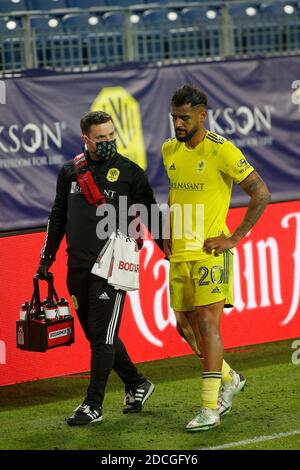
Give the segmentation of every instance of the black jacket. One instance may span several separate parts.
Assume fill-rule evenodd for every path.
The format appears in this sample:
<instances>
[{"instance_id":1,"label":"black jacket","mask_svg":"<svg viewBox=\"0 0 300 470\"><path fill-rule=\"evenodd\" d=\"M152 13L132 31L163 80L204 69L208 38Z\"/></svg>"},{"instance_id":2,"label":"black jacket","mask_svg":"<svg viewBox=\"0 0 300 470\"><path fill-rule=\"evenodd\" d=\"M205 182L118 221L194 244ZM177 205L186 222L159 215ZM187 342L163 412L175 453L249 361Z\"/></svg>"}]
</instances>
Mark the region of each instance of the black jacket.
<instances>
[{"instance_id":1,"label":"black jacket","mask_svg":"<svg viewBox=\"0 0 300 470\"><path fill-rule=\"evenodd\" d=\"M65 233L67 241L68 266L72 268L91 268L110 234L117 228L124 232L134 217L127 214L128 207L134 204L143 204L147 209L148 221L141 212L141 220L150 231L153 214L151 219L151 205L155 205L156 215L158 211L158 207L145 173L139 166L118 153L113 159L106 161L93 161L87 156L88 164L92 171L99 188L106 198L107 203L111 204L109 221L114 222L116 226L104 224L108 221L107 212L103 214L104 207L99 206L98 210L102 211L102 215L96 215L96 208L88 203L77 182L72 160L67 162L62 168L58 176L57 182L56 197L48 221L46 241L42 253L43 257L54 259ZM153 233L157 244L162 250L162 240L161 236L162 224L161 213L159 212L159 227L155 224L157 234ZM105 239L100 239L98 235L104 225L107 232ZM113 172L114 177L108 179L108 174L111 169L119 170ZM120 197L124 195L127 199L121 202Z\"/></svg>"}]
</instances>

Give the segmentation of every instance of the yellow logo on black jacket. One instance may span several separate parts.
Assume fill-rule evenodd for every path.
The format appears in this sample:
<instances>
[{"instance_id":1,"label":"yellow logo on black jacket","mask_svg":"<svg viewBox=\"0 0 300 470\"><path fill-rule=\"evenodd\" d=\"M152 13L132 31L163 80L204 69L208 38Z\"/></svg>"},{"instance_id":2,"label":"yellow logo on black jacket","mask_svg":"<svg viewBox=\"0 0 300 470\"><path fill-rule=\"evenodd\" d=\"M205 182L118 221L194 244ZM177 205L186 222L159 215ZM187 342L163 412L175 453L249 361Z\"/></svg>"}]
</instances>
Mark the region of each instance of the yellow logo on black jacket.
<instances>
[{"instance_id":1,"label":"yellow logo on black jacket","mask_svg":"<svg viewBox=\"0 0 300 470\"><path fill-rule=\"evenodd\" d=\"M108 172L106 176L107 180L111 182L114 182L118 180L120 173L120 171L116 168L111 168Z\"/></svg>"}]
</instances>

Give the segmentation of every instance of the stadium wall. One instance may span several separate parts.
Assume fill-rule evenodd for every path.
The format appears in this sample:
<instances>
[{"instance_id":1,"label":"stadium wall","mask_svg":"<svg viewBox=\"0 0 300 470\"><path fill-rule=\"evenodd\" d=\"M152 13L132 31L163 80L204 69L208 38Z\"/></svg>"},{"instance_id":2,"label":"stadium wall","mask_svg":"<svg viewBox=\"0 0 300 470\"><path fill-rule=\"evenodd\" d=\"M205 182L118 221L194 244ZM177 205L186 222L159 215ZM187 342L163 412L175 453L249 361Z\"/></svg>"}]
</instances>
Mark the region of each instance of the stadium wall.
<instances>
[{"instance_id":1,"label":"stadium wall","mask_svg":"<svg viewBox=\"0 0 300 470\"><path fill-rule=\"evenodd\" d=\"M290 338L299 337L300 321L300 200L269 205L262 218L255 227L240 243L235 251L235 309L225 310L222 320L222 330L225 348L230 348ZM0 303L1 307L0 324L0 385L4 385L85 371L89 370L89 347L76 321L76 343L69 347L62 347L42 353L20 351L16 348L15 323L19 316L20 303L30 299L32 291L32 278L39 259L39 253L45 237L44 232L0 238L1 280ZM141 287L139 291L128 294L123 317L120 334L135 362L140 362L177 356L191 353L190 349L177 333L173 311L169 308L168 287L168 262L162 259L160 251L151 240L147 240L141 254ZM60 248L56 262L53 267L56 287L59 295L68 297L65 284L66 268L65 244ZM228 220L228 224L231 229L236 227L245 212L245 208L230 209Z\"/></svg>"}]
</instances>

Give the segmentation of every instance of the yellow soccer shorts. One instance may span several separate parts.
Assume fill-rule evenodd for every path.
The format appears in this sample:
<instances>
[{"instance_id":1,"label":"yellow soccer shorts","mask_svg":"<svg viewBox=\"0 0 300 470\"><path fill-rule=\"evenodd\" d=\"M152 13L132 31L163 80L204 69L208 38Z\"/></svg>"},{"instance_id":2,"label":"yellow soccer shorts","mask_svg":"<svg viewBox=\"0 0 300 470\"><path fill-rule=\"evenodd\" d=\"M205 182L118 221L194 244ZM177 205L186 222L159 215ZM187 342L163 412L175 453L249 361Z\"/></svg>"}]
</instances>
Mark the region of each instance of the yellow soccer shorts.
<instances>
[{"instance_id":1,"label":"yellow soccer shorts","mask_svg":"<svg viewBox=\"0 0 300 470\"><path fill-rule=\"evenodd\" d=\"M233 307L233 254L229 249L217 256L210 256L200 261L170 262L170 273L169 277L170 283L170 293L171 307L177 311L189 311L193 310L198 306L208 305L225 299L225 307Z\"/></svg>"}]
</instances>

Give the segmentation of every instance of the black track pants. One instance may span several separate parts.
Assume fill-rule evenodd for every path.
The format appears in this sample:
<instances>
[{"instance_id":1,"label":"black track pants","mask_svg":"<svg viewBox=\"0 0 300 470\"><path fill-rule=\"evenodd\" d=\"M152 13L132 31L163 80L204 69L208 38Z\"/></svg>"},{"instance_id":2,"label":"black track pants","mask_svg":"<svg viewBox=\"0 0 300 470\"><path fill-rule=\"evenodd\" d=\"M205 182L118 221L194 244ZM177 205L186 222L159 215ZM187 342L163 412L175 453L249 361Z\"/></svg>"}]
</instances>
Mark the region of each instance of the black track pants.
<instances>
[{"instance_id":1,"label":"black track pants","mask_svg":"<svg viewBox=\"0 0 300 470\"><path fill-rule=\"evenodd\" d=\"M112 367L120 377L128 389L133 388L142 383L146 379L143 375L138 373L136 368L130 359L124 345L118 336L118 334L126 292L120 290L116 290L107 284L106 280L92 274L87 269L68 269L67 284L70 295L75 296L78 306L76 312L86 337L90 343L91 349L91 374L90 383L87 392L86 402L92 405L97 406L102 405L106 384Z\"/></svg>"}]
</instances>

